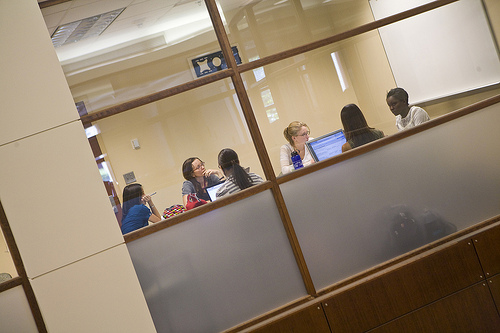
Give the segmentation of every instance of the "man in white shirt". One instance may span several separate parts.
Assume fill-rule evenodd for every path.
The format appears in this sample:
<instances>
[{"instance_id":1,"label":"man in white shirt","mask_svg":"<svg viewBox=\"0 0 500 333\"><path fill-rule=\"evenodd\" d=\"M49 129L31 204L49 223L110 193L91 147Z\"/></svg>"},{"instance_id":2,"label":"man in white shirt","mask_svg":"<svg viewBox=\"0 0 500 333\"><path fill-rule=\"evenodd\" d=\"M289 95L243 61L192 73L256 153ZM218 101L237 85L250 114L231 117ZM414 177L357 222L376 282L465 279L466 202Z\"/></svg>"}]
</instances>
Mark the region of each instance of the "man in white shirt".
<instances>
[{"instance_id":1,"label":"man in white shirt","mask_svg":"<svg viewBox=\"0 0 500 333\"><path fill-rule=\"evenodd\" d=\"M390 90L387 94L386 101L391 111L396 117L396 125L399 131L405 130L409 128L414 127L431 119L425 110L419 107L415 106L410 107L408 103L408 93L404 89L400 88L395 88Z\"/></svg>"}]
</instances>

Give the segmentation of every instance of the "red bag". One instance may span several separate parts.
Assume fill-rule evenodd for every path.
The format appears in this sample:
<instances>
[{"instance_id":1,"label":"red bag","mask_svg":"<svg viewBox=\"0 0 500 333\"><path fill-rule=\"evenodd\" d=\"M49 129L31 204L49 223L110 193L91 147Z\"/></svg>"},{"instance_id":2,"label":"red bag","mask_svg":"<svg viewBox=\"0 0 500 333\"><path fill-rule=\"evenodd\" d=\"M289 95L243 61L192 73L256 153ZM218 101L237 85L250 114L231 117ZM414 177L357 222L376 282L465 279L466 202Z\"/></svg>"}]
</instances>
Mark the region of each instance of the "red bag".
<instances>
[{"instance_id":1,"label":"red bag","mask_svg":"<svg viewBox=\"0 0 500 333\"><path fill-rule=\"evenodd\" d=\"M165 209L163 213L163 218L165 219L182 213L187 210L185 208L183 205L175 204L177 205L173 205Z\"/></svg>"},{"instance_id":2,"label":"red bag","mask_svg":"<svg viewBox=\"0 0 500 333\"><path fill-rule=\"evenodd\" d=\"M197 197L196 193L190 193L192 194L188 194L187 199L186 210L189 210L207 203L206 201Z\"/></svg>"}]
</instances>

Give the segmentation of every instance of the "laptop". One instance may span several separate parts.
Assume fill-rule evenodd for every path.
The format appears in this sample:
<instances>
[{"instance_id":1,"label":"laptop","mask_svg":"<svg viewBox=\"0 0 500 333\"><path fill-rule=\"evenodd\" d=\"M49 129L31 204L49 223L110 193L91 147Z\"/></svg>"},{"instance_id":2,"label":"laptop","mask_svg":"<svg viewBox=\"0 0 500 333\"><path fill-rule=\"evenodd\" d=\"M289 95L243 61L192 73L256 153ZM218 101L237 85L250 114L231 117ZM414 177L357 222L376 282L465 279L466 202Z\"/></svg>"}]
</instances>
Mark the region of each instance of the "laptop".
<instances>
[{"instance_id":1,"label":"laptop","mask_svg":"<svg viewBox=\"0 0 500 333\"><path fill-rule=\"evenodd\" d=\"M216 185L212 185L212 186L206 188L206 190L211 200L211 201L215 201L217 199L216 196L217 190L225 183L223 182Z\"/></svg>"},{"instance_id":2,"label":"laptop","mask_svg":"<svg viewBox=\"0 0 500 333\"><path fill-rule=\"evenodd\" d=\"M342 129L340 129L335 131L311 140L307 141L306 145L310 152L314 160L314 161L318 162L323 160L337 155L342 153L342 145L347 142Z\"/></svg>"}]
</instances>

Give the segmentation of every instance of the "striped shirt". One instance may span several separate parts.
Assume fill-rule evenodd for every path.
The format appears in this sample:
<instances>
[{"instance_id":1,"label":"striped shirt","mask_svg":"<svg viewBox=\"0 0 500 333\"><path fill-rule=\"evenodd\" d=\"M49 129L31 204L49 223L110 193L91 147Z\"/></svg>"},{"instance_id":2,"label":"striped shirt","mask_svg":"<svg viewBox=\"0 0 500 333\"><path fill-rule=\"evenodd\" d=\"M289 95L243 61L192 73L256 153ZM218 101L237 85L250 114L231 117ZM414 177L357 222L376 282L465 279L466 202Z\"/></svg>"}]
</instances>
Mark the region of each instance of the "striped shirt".
<instances>
[{"instance_id":1,"label":"striped shirt","mask_svg":"<svg viewBox=\"0 0 500 333\"><path fill-rule=\"evenodd\" d=\"M232 176L229 176L222 186L219 188L216 194L216 197L219 198L225 195L232 194L241 190L235 182ZM249 172L250 178L251 176L252 185L258 184L263 182L263 179L259 176L253 173Z\"/></svg>"}]
</instances>

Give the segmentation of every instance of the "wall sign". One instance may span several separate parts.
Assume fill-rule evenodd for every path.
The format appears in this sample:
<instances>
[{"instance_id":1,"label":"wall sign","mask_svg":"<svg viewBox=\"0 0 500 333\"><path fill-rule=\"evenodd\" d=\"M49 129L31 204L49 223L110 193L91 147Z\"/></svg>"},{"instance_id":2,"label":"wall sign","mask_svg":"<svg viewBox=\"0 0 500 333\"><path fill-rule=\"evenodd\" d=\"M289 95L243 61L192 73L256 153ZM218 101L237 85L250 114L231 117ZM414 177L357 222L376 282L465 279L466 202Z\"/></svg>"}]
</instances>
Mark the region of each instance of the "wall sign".
<instances>
[{"instance_id":1,"label":"wall sign","mask_svg":"<svg viewBox=\"0 0 500 333\"><path fill-rule=\"evenodd\" d=\"M197 77L201 77L209 74L214 73L220 70L227 69L227 65L221 50L207 55L201 56L197 58L191 60L193 67ZM236 46L232 46L232 50L237 64L241 64L241 60Z\"/></svg>"}]
</instances>

